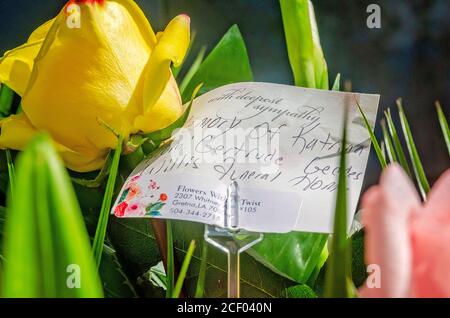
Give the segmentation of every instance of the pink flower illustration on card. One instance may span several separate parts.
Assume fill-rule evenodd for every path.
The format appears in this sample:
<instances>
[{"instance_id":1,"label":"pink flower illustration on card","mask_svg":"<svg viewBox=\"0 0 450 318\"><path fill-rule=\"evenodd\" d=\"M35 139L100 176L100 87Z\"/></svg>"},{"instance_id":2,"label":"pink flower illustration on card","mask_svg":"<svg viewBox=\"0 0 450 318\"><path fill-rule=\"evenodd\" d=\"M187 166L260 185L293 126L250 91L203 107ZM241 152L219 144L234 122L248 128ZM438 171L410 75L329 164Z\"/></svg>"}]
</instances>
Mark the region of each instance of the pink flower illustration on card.
<instances>
[{"instance_id":1,"label":"pink flower illustration on card","mask_svg":"<svg viewBox=\"0 0 450 318\"><path fill-rule=\"evenodd\" d=\"M137 202L130 202L127 207L125 211L125 215L128 216L132 216L137 217L142 216L146 213L145 208L145 207L142 203L135 201Z\"/></svg>"}]
</instances>

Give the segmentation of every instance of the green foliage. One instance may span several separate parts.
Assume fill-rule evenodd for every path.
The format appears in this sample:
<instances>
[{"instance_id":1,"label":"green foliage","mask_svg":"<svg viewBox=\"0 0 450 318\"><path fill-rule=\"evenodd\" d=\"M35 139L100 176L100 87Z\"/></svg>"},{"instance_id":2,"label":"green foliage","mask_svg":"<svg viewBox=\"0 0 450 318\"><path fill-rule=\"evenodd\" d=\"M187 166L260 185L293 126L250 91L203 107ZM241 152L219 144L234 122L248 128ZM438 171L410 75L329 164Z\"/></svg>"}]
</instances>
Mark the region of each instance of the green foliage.
<instances>
[{"instance_id":1,"label":"green foliage","mask_svg":"<svg viewBox=\"0 0 450 318\"><path fill-rule=\"evenodd\" d=\"M328 234L323 234L300 232L293 232L285 234L265 234L264 240L253 247L249 250L249 254L266 266L279 274L299 283L303 284L308 282L313 283L310 279L317 266L320 262L322 252L328 239Z\"/></svg>"},{"instance_id":2,"label":"green foliage","mask_svg":"<svg viewBox=\"0 0 450 318\"><path fill-rule=\"evenodd\" d=\"M340 91L340 85L341 75L342 74L338 73L333 84L332 89L334 91Z\"/></svg>"},{"instance_id":3,"label":"green foliage","mask_svg":"<svg viewBox=\"0 0 450 318\"><path fill-rule=\"evenodd\" d=\"M393 144L390 136L387 130L385 121L383 120L382 119L381 123L383 135L384 144L386 145L387 152L389 160L392 163L397 162L397 158Z\"/></svg>"},{"instance_id":4,"label":"green foliage","mask_svg":"<svg viewBox=\"0 0 450 318\"><path fill-rule=\"evenodd\" d=\"M197 284L195 292L195 298L202 298L204 295L205 286L206 274L207 265L208 249L208 243L204 240L203 239L202 246L202 250L200 264L199 272L198 277Z\"/></svg>"},{"instance_id":5,"label":"green foliage","mask_svg":"<svg viewBox=\"0 0 450 318\"><path fill-rule=\"evenodd\" d=\"M360 230L352 235L351 239L352 247L352 279L354 283L357 287L361 286L365 281L367 276L365 260L364 249L364 231Z\"/></svg>"},{"instance_id":6,"label":"green foliage","mask_svg":"<svg viewBox=\"0 0 450 318\"><path fill-rule=\"evenodd\" d=\"M14 92L6 85L2 84L0 88L0 119L8 117L12 112L12 108L14 97Z\"/></svg>"},{"instance_id":7,"label":"green foliage","mask_svg":"<svg viewBox=\"0 0 450 318\"><path fill-rule=\"evenodd\" d=\"M195 241L191 241L183 261L179 275L173 291L172 298L178 298L181 292L182 287L184 283L189 266L194 252L196 247Z\"/></svg>"},{"instance_id":8,"label":"green foliage","mask_svg":"<svg viewBox=\"0 0 450 318\"><path fill-rule=\"evenodd\" d=\"M302 284L303 285L298 285L290 287L286 289L285 288L284 295L282 295L286 298L317 298L317 296L315 293L309 286Z\"/></svg>"},{"instance_id":9,"label":"green foliage","mask_svg":"<svg viewBox=\"0 0 450 318\"><path fill-rule=\"evenodd\" d=\"M184 77L179 87L181 95L183 95L186 89L186 88L191 81L193 76L196 74L203 62L206 51L206 46L203 46L200 50L196 58L192 64L190 68Z\"/></svg>"},{"instance_id":10,"label":"green foliage","mask_svg":"<svg viewBox=\"0 0 450 318\"><path fill-rule=\"evenodd\" d=\"M425 199L428 192L429 192L430 188L429 184L426 177L418 152L414 142L411 130L402 106L400 98L397 102L401 124L412 164L414 173L421 193L423 198Z\"/></svg>"},{"instance_id":11,"label":"green foliage","mask_svg":"<svg viewBox=\"0 0 450 318\"><path fill-rule=\"evenodd\" d=\"M167 245L167 281L166 298L171 298L174 292L175 271L174 266L175 268L174 251L173 238L172 223L170 220L166 220Z\"/></svg>"},{"instance_id":12,"label":"green foliage","mask_svg":"<svg viewBox=\"0 0 450 318\"><path fill-rule=\"evenodd\" d=\"M77 201L67 173L47 136L39 135L31 142L20 156L16 166L16 182L14 186L14 193L21 194L9 199L6 217L4 247L5 262L2 283L2 296L7 297L103 297L102 288L95 264L93 259L88 237ZM71 281L71 275L76 275L78 267L81 274L81 288L69 288L67 283Z\"/></svg>"},{"instance_id":13,"label":"green foliage","mask_svg":"<svg viewBox=\"0 0 450 318\"><path fill-rule=\"evenodd\" d=\"M289 58L294 76L296 86L324 89L329 89L327 65L323 53L320 42L319 35L312 3L308 0L280 0L281 9Z\"/></svg>"},{"instance_id":14,"label":"green foliage","mask_svg":"<svg viewBox=\"0 0 450 318\"><path fill-rule=\"evenodd\" d=\"M110 169L109 176L107 183L105 192L101 208L94 240L93 244L93 248L94 258L97 266L101 266L100 265L106 233L111 206L112 202L114 189L118 172L119 163L122 150L123 137L119 136L117 146L115 150Z\"/></svg>"},{"instance_id":15,"label":"green foliage","mask_svg":"<svg viewBox=\"0 0 450 318\"><path fill-rule=\"evenodd\" d=\"M362 116L368 133L369 133L372 144L376 152L379 161L382 168L384 169L387 165L385 157L382 152L382 150L374 133L372 128L365 115L358 101L355 99L358 108Z\"/></svg>"},{"instance_id":16,"label":"green foliage","mask_svg":"<svg viewBox=\"0 0 450 318\"><path fill-rule=\"evenodd\" d=\"M99 272L103 286L105 297L110 298L134 298L138 296L133 285L130 281L125 272L118 258L117 252L111 247L109 243L104 245L102 258L99 270Z\"/></svg>"},{"instance_id":17,"label":"green foliage","mask_svg":"<svg viewBox=\"0 0 450 318\"><path fill-rule=\"evenodd\" d=\"M441 106L439 102L436 102L436 107L439 121L443 135L449 154L450 156L450 131L448 123Z\"/></svg>"},{"instance_id":18,"label":"green foliage","mask_svg":"<svg viewBox=\"0 0 450 318\"><path fill-rule=\"evenodd\" d=\"M14 195L15 183L15 170L12 158L11 153L9 149L6 149L7 166L8 170L9 187L11 199Z\"/></svg>"},{"instance_id":19,"label":"green foliage","mask_svg":"<svg viewBox=\"0 0 450 318\"><path fill-rule=\"evenodd\" d=\"M390 109L389 109L384 113L388 126L391 139L392 137L395 152L396 156L398 159L398 161L404 170L411 176L411 172L409 166L407 162L406 156L403 150L398 133L397 132L395 125L393 121Z\"/></svg>"},{"instance_id":20,"label":"green foliage","mask_svg":"<svg viewBox=\"0 0 450 318\"><path fill-rule=\"evenodd\" d=\"M112 242L118 253L127 259L128 276L132 282L147 272L151 264L157 264L160 260L157 243L150 220L112 218L109 231ZM277 274L247 254L243 254L241 258L241 297L281 297L284 290L295 283ZM206 276L204 288L204 297L227 297L227 259L225 254L215 249L209 248L206 263ZM180 263L184 260L190 241L203 242L204 226L196 223L181 221L172 221L174 242L175 257ZM191 298L195 295L202 259L201 248L194 252L185 282L186 296ZM141 292L146 295L152 295L152 288L148 287Z\"/></svg>"},{"instance_id":21,"label":"green foliage","mask_svg":"<svg viewBox=\"0 0 450 318\"><path fill-rule=\"evenodd\" d=\"M338 185L334 223L333 235L331 243L331 249L327 264L324 296L328 298L347 298L355 296L355 289L352 280L352 248L351 239L347 235L347 178L344 167L346 167L346 156L345 147L347 139L347 114L345 114L340 160L339 169Z\"/></svg>"},{"instance_id":22,"label":"green foliage","mask_svg":"<svg viewBox=\"0 0 450 318\"><path fill-rule=\"evenodd\" d=\"M183 102L188 101L197 86L203 83L202 89L199 91L200 95L218 87L228 84L238 82L249 81L253 81L253 75L251 69L246 47L243 39L238 27L234 24L223 37L213 50L209 54L186 85L182 93L182 98Z\"/></svg>"}]
</instances>

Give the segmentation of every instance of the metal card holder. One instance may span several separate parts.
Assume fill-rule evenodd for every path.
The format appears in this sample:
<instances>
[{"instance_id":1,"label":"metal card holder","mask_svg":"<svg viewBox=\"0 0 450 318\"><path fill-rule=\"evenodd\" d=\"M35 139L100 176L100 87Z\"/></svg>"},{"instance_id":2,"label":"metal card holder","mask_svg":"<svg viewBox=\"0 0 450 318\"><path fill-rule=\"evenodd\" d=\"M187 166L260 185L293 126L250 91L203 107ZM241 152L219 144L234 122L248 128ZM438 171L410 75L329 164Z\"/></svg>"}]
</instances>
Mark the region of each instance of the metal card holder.
<instances>
[{"instance_id":1,"label":"metal card holder","mask_svg":"<svg viewBox=\"0 0 450 318\"><path fill-rule=\"evenodd\" d=\"M229 186L227 190L227 195L224 212L224 219L225 227L223 228L212 225L205 226L205 230L204 237L207 242L213 246L226 253L228 257L228 298L240 298L240 254L256 244L262 241L263 237L263 233L254 233L239 229L239 189L237 181L233 181Z\"/></svg>"}]
</instances>

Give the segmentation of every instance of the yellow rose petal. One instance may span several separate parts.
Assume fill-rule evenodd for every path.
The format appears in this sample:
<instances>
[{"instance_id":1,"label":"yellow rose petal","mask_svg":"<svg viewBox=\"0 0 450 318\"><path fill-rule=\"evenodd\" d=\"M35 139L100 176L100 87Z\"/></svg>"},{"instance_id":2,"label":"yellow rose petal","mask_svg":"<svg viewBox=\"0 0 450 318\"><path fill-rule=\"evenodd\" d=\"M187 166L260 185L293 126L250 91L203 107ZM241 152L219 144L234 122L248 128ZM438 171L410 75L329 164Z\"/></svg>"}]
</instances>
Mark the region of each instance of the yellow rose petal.
<instances>
[{"instance_id":1,"label":"yellow rose petal","mask_svg":"<svg viewBox=\"0 0 450 318\"><path fill-rule=\"evenodd\" d=\"M32 125L28 119L25 114L21 113L17 115L12 115L0 121L1 132L0 139L0 148L5 149L12 149L19 150L24 148L25 146L38 132Z\"/></svg>"},{"instance_id":2,"label":"yellow rose petal","mask_svg":"<svg viewBox=\"0 0 450 318\"><path fill-rule=\"evenodd\" d=\"M190 40L190 18L186 15L179 15L170 22L161 36L159 37L158 42L153 50L149 61L144 70L143 97L143 103L144 111L154 106L160 97L166 86L171 76L170 67L172 62L176 66L181 64L188 48Z\"/></svg>"},{"instance_id":3,"label":"yellow rose petal","mask_svg":"<svg viewBox=\"0 0 450 318\"><path fill-rule=\"evenodd\" d=\"M148 110L144 115L137 116L134 123L135 128L139 131L146 133L152 132L164 128L168 126L178 119L183 112L181 97L175 80L172 75L168 84L165 88L161 96L155 105Z\"/></svg>"},{"instance_id":4,"label":"yellow rose petal","mask_svg":"<svg viewBox=\"0 0 450 318\"><path fill-rule=\"evenodd\" d=\"M23 96L29 81L30 76L33 66L35 57L36 57L42 45L44 39L47 34L49 29L53 22L53 20L51 20L41 26L32 33L28 40L28 42L12 50L6 52L0 60L0 82L7 85L18 94Z\"/></svg>"}]
</instances>

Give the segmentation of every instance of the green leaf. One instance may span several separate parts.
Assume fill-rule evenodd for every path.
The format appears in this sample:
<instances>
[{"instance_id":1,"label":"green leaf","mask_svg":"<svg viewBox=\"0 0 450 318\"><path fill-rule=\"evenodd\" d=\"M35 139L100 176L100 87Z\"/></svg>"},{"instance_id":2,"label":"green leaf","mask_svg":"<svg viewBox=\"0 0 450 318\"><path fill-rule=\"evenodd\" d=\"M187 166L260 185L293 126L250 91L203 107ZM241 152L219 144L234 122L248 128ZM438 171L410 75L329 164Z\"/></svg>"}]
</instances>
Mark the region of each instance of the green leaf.
<instances>
[{"instance_id":1,"label":"green leaf","mask_svg":"<svg viewBox=\"0 0 450 318\"><path fill-rule=\"evenodd\" d=\"M450 131L448 123L444 114L441 106L439 102L437 100L436 102L436 106L438 117L442 131L447 147L450 156Z\"/></svg>"},{"instance_id":2,"label":"green leaf","mask_svg":"<svg viewBox=\"0 0 450 318\"><path fill-rule=\"evenodd\" d=\"M358 108L362 116L368 133L369 133L372 144L376 152L379 161L382 168L384 169L387 165L386 160L383 154L380 146L371 126L366 117L358 101L355 99Z\"/></svg>"},{"instance_id":3,"label":"green leaf","mask_svg":"<svg viewBox=\"0 0 450 318\"><path fill-rule=\"evenodd\" d=\"M228 84L238 82L253 81L253 76L245 44L238 27L233 25L207 57L192 77L182 95L183 102L188 101L195 89L199 84L204 83L200 91L200 95L218 87Z\"/></svg>"},{"instance_id":4,"label":"green leaf","mask_svg":"<svg viewBox=\"0 0 450 318\"><path fill-rule=\"evenodd\" d=\"M384 120L382 120L381 123L382 131L383 133L384 143L386 147L389 160L392 163L397 162L397 156L396 156L394 147L391 139L386 127L386 124Z\"/></svg>"},{"instance_id":5,"label":"green leaf","mask_svg":"<svg viewBox=\"0 0 450 318\"><path fill-rule=\"evenodd\" d=\"M208 243L204 240L203 239L202 246L202 251L201 255L199 272L198 277L195 293L195 298L202 298L204 297L204 293L206 276L207 263L208 251Z\"/></svg>"},{"instance_id":6,"label":"green leaf","mask_svg":"<svg viewBox=\"0 0 450 318\"><path fill-rule=\"evenodd\" d=\"M117 252L108 244L104 244L103 254L99 270L100 275L103 285L105 297L110 298L134 298L138 296L133 285L125 273L120 262L118 261Z\"/></svg>"},{"instance_id":7,"label":"green leaf","mask_svg":"<svg viewBox=\"0 0 450 318\"><path fill-rule=\"evenodd\" d=\"M364 231L360 230L351 236L352 251L351 255L352 259L352 280L355 286L360 287L365 281L367 277L366 266L364 259ZM317 281L314 287L315 292L319 297L323 297L324 291L326 269L328 266L327 262L324 267L320 273L319 273Z\"/></svg>"},{"instance_id":8,"label":"green leaf","mask_svg":"<svg viewBox=\"0 0 450 318\"><path fill-rule=\"evenodd\" d=\"M361 230L353 234L351 241L352 245L352 279L356 287L362 286L365 281L367 277L367 273L366 269L367 269L365 262L364 255L364 230Z\"/></svg>"},{"instance_id":9,"label":"green leaf","mask_svg":"<svg viewBox=\"0 0 450 318\"><path fill-rule=\"evenodd\" d=\"M355 296L355 289L352 280L352 246L351 239L347 235L348 226L347 221L347 177L345 171L342 167L347 167L346 160L345 146L347 139L347 114L345 114L344 124L339 167L338 185L334 223L333 235L331 243L331 249L327 264L325 286L325 298L349 298Z\"/></svg>"},{"instance_id":10,"label":"green leaf","mask_svg":"<svg viewBox=\"0 0 450 318\"><path fill-rule=\"evenodd\" d=\"M174 267L175 267L174 253L173 236L172 221L170 220L166 220L166 225L167 231L166 229L167 237L167 281L166 298L171 298L174 292L175 271Z\"/></svg>"},{"instance_id":11,"label":"green leaf","mask_svg":"<svg viewBox=\"0 0 450 318\"><path fill-rule=\"evenodd\" d=\"M298 285L285 289L284 293L284 297L287 298L317 298L317 296L315 293L309 286L302 284L303 285Z\"/></svg>"},{"instance_id":12,"label":"green leaf","mask_svg":"<svg viewBox=\"0 0 450 318\"><path fill-rule=\"evenodd\" d=\"M195 240L191 241L191 242L187 251L181 267L175 287L172 296L172 298L178 298L181 292L182 287L184 283L189 266L194 252L196 247Z\"/></svg>"},{"instance_id":13,"label":"green leaf","mask_svg":"<svg viewBox=\"0 0 450 318\"><path fill-rule=\"evenodd\" d=\"M394 148L397 155L398 160L400 164L407 174L411 176L411 172L409 166L407 162L405 153L404 152L395 126L392 118L390 109L388 109L385 113L385 117L387 121L388 126L390 135L393 141Z\"/></svg>"},{"instance_id":14,"label":"green leaf","mask_svg":"<svg viewBox=\"0 0 450 318\"><path fill-rule=\"evenodd\" d=\"M342 74L338 73L333 84L332 89L334 91L340 91L340 83L341 75Z\"/></svg>"},{"instance_id":15,"label":"green leaf","mask_svg":"<svg viewBox=\"0 0 450 318\"><path fill-rule=\"evenodd\" d=\"M6 153L8 172L9 183L10 195L12 199L14 195L15 183L15 171L14 164L12 159L10 150L8 149L6 149Z\"/></svg>"},{"instance_id":16,"label":"green leaf","mask_svg":"<svg viewBox=\"0 0 450 318\"><path fill-rule=\"evenodd\" d=\"M401 99L397 99L397 104L399 111L400 120L403 132L412 164L414 173L423 199L425 200L426 196L430 189L430 187L425 174L417 149L414 142L411 130L402 106Z\"/></svg>"},{"instance_id":17,"label":"green leaf","mask_svg":"<svg viewBox=\"0 0 450 318\"><path fill-rule=\"evenodd\" d=\"M0 119L8 117L12 112L12 106L14 98L14 91L10 89L7 85L2 84L0 88Z\"/></svg>"},{"instance_id":18,"label":"green leaf","mask_svg":"<svg viewBox=\"0 0 450 318\"><path fill-rule=\"evenodd\" d=\"M281 9L286 40L289 58L296 86L324 89L329 89L327 64L324 57L320 42L313 5L309 0L280 0Z\"/></svg>"},{"instance_id":19,"label":"green leaf","mask_svg":"<svg viewBox=\"0 0 450 318\"><path fill-rule=\"evenodd\" d=\"M158 202L154 203L148 206L146 209L147 212L157 211L161 209L165 204L166 203L161 202Z\"/></svg>"},{"instance_id":20,"label":"green leaf","mask_svg":"<svg viewBox=\"0 0 450 318\"><path fill-rule=\"evenodd\" d=\"M204 59L204 58L206 51L206 46L203 46L200 50L196 58L192 64L189 70L184 77L179 87L181 95L183 95L183 94L186 89L186 88L192 79L192 77L196 74L200 67Z\"/></svg>"},{"instance_id":21,"label":"green leaf","mask_svg":"<svg viewBox=\"0 0 450 318\"><path fill-rule=\"evenodd\" d=\"M4 254L3 247L4 229L6 210L6 208L2 206L0 206L0 278L2 278L1 273L2 275L2 270L4 258L3 255ZM1 295L1 288L0 290L0 297ZM1 280L0 282L0 287L1 285Z\"/></svg>"},{"instance_id":22,"label":"green leaf","mask_svg":"<svg viewBox=\"0 0 450 318\"><path fill-rule=\"evenodd\" d=\"M122 150L123 138L124 137L120 136L115 150L110 169L109 177L107 183L98 221L97 227L93 244L93 253L95 261L98 267L100 265L106 233L108 222L111 206L116 179Z\"/></svg>"},{"instance_id":23,"label":"green leaf","mask_svg":"<svg viewBox=\"0 0 450 318\"><path fill-rule=\"evenodd\" d=\"M148 273L148 278L147 278L154 286L162 288L163 290L167 290L167 278L163 262L161 261L156 265L151 267Z\"/></svg>"},{"instance_id":24,"label":"green leaf","mask_svg":"<svg viewBox=\"0 0 450 318\"><path fill-rule=\"evenodd\" d=\"M323 250L328 239L328 234L323 234L300 232L294 232L285 234L265 234L264 240L253 247L249 250L249 254L266 266L281 275L298 283L307 283L319 262Z\"/></svg>"},{"instance_id":25,"label":"green leaf","mask_svg":"<svg viewBox=\"0 0 450 318\"><path fill-rule=\"evenodd\" d=\"M68 175L49 138L43 134L35 137L19 156L16 167L16 174L15 193L21 193L9 199L6 218L4 248L5 261L2 293L4 297L103 297L102 288L90 247L89 240L78 203ZM80 288L69 288L71 282L75 283L77 278L80 278Z\"/></svg>"}]
</instances>

